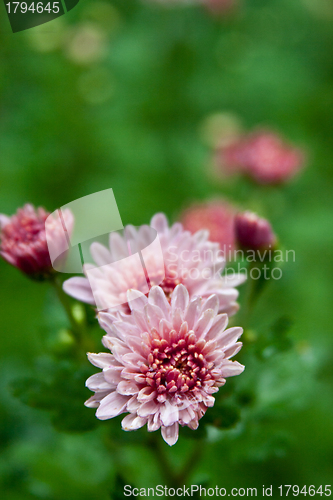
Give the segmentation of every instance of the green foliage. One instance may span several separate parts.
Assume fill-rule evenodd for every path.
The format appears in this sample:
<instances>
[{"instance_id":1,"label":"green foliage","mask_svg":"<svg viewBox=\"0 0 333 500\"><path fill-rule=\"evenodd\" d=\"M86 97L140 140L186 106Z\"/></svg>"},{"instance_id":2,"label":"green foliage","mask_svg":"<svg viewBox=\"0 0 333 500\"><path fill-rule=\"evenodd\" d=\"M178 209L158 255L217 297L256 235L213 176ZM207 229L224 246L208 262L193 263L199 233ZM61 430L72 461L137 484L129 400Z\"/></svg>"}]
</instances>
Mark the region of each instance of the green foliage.
<instances>
[{"instance_id":1,"label":"green foliage","mask_svg":"<svg viewBox=\"0 0 333 500\"><path fill-rule=\"evenodd\" d=\"M293 343L289 334L289 332L293 325L293 321L287 316L282 316L272 323L269 328L259 334L255 348L259 357L268 358L282 352L287 351L293 347ZM295 353L295 357L299 354Z\"/></svg>"},{"instance_id":2,"label":"green foliage","mask_svg":"<svg viewBox=\"0 0 333 500\"><path fill-rule=\"evenodd\" d=\"M85 387L85 381L94 371L87 365L83 366L71 361L55 360L48 357L41 360L36 368L34 376L17 380L12 384L14 395L24 403L31 407L49 411L52 422L56 429L60 431L71 432L83 432L94 429L98 422L93 412L89 411L83 406L83 402L89 397L89 392Z\"/></svg>"},{"instance_id":3,"label":"green foliage","mask_svg":"<svg viewBox=\"0 0 333 500\"><path fill-rule=\"evenodd\" d=\"M324 0L242 0L240 10L227 17L214 16L201 6L167 8L138 0L91 1L81 0L74 10L50 24L13 35L4 15L0 20L0 212L9 214L28 201L53 210L68 202L104 188L113 187L123 223L145 224L156 211L165 211L172 221L192 202L225 196L240 208L253 209L269 219L283 248L295 250L296 259L281 263L282 279L256 283L261 292L254 304L244 285L240 290L241 311L230 321L245 328L243 349L236 358L246 366L244 373L221 388L215 407L208 409L196 432L183 427L179 442L172 450L162 443L160 451L175 470L182 470L188 459L199 456L196 468L187 480L205 486L245 487L266 484L329 484L331 480L333 435L332 412L332 261L333 235L331 229L332 198L333 56L332 7ZM46 283L33 283L1 261L1 330L0 475L1 498L5 500L102 500L122 498L122 485L151 486L165 482L157 452L147 441L147 429L125 433L120 427L121 417L101 423L96 419L94 410L83 407L90 393L84 386L86 378L97 370L90 366L83 350L78 353L69 321ZM203 132L208 118L221 111L234 114L248 130L260 126L276 129L292 142L306 148L307 167L290 185L274 187L258 186L244 179L215 180L210 167L212 152ZM91 350L101 350L101 333L91 306L83 306ZM98 47L91 59L79 48Z\"/></svg>"}]
</instances>

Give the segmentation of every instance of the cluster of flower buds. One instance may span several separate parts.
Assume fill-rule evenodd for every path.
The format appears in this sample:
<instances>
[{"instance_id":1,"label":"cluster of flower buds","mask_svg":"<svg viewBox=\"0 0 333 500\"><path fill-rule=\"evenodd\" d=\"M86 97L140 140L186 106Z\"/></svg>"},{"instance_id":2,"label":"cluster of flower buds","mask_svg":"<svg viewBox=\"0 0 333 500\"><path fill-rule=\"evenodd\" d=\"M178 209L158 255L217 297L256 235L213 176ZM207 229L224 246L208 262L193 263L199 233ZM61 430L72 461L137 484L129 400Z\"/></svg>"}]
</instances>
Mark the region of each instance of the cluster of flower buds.
<instances>
[{"instance_id":1,"label":"cluster of flower buds","mask_svg":"<svg viewBox=\"0 0 333 500\"><path fill-rule=\"evenodd\" d=\"M222 146L217 149L216 158L217 167L223 172L229 174L242 172L247 175L260 184L278 184L286 182L290 179L300 170L304 163L304 153L299 149L286 144L278 135L269 131L261 130L256 132L242 135L238 137L232 142Z\"/></svg>"}]
</instances>

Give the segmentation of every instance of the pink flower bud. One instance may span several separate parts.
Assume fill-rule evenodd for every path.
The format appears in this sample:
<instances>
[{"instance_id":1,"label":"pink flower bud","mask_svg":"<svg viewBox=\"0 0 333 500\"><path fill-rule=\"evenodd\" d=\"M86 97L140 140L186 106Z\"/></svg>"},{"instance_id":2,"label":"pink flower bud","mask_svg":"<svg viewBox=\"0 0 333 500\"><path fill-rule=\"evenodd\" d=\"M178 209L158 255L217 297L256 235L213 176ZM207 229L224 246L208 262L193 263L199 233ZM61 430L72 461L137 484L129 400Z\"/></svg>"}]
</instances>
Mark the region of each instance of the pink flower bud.
<instances>
[{"instance_id":1,"label":"pink flower bud","mask_svg":"<svg viewBox=\"0 0 333 500\"><path fill-rule=\"evenodd\" d=\"M246 210L245 212L237 214L235 218L235 228L236 238L240 247L256 250L259 249L264 249L275 246L276 241L276 237L273 232L270 224L266 219L260 218L254 213Z\"/></svg>"},{"instance_id":2,"label":"pink flower bud","mask_svg":"<svg viewBox=\"0 0 333 500\"><path fill-rule=\"evenodd\" d=\"M54 273L51 263L46 239L45 228L45 221L50 214L43 208L39 208L35 209L31 204L27 204L22 208L18 209L17 213L10 217L4 215L0 215L0 255L9 263L19 269L33 279L37 279L42 280Z\"/></svg>"}]
</instances>

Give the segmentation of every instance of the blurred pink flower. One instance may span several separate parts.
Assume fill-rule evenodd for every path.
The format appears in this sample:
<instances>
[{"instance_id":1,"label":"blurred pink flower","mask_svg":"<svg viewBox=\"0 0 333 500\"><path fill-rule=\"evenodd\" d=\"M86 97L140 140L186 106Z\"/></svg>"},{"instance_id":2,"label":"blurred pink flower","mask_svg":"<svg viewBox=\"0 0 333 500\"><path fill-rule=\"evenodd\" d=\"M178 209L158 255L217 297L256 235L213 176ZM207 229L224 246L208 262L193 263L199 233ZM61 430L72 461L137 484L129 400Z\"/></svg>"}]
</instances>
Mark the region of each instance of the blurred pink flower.
<instances>
[{"instance_id":1,"label":"blurred pink flower","mask_svg":"<svg viewBox=\"0 0 333 500\"><path fill-rule=\"evenodd\" d=\"M235 9L238 5L238 0L203 0L204 5L208 8L208 10L215 14L221 15L222 14L227 14Z\"/></svg>"},{"instance_id":2,"label":"blurred pink flower","mask_svg":"<svg viewBox=\"0 0 333 500\"><path fill-rule=\"evenodd\" d=\"M0 254L6 261L34 279L44 279L50 276L53 272L46 240L45 227L45 221L50 214L43 208L35 209L31 204L26 204L23 208L19 208L16 214L10 217L0 214ZM62 229L55 224L52 236L56 239ZM72 224L72 215L67 211L65 215L70 228Z\"/></svg>"},{"instance_id":3,"label":"blurred pink flower","mask_svg":"<svg viewBox=\"0 0 333 500\"><path fill-rule=\"evenodd\" d=\"M263 130L241 136L232 143L220 148L217 152L216 161L223 171L228 174L240 172L247 174L260 184L276 184L286 182L296 174L301 168L304 162L304 155L302 151L285 143L276 133Z\"/></svg>"},{"instance_id":4,"label":"blurred pink flower","mask_svg":"<svg viewBox=\"0 0 333 500\"><path fill-rule=\"evenodd\" d=\"M243 330L236 327L225 330L228 319L227 314L218 314L219 302L217 295L212 295L206 300L199 298L189 300L188 290L182 285L178 285L173 292L170 305L162 288L155 286L150 290L148 298L144 295L132 290L128 291L128 302L132 313L120 321L115 322L109 313L99 313L100 326L108 333L103 338L103 345L113 353L87 354L91 363L103 370L92 376L86 382L87 387L96 393L84 403L89 407L97 408L96 415L99 419L104 420L129 412L122 421L123 430L135 430L147 424L149 431L155 431L161 428L162 437L170 445L175 444L178 438L179 424L194 429L198 428L199 421L209 407L213 406L215 401L213 396L225 382L227 377L241 374L245 366L229 359L238 352L243 345L237 341Z\"/></svg>"},{"instance_id":5,"label":"blurred pink flower","mask_svg":"<svg viewBox=\"0 0 333 500\"><path fill-rule=\"evenodd\" d=\"M230 276L220 276L226 264L218 244L208 240L209 233L205 230L198 231L194 234L184 229L181 223L176 223L169 227L168 222L164 214L156 214L151 221L151 226L157 231L162 250L164 262L156 262L154 254L147 257L152 263L150 267L154 271L149 274L150 285L159 285L165 294L166 298L170 301L175 287L181 283L185 285L191 297L199 296L205 299L214 293L219 297L220 312L225 312L230 315L235 313L238 309L237 299L238 291L234 288L245 280L245 276L237 274ZM120 294L126 295L124 290L140 288L142 277L139 270L135 268L129 263L127 268L115 278L106 272L100 272L94 288L98 287L99 302L104 298L105 309L109 308L109 304ZM129 255L125 239L118 234L110 233L110 250L95 241L91 247L91 253L96 263L101 266L111 260L110 254L117 252L117 260L124 259ZM81 277L73 277L64 283L65 292L77 299L92 304L96 303L88 279ZM110 308L109 311L128 313L129 311L126 297L124 296L118 303L123 305L117 308ZM145 225L137 231L131 226L132 237L144 242ZM120 282L123 287L121 293L119 288ZM84 265L85 272L89 269Z\"/></svg>"},{"instance_id":6,"label":"blurred pink flower","mask_svg":"<svg viewBox=\"0 0 333 500\"><path fill-rule=\"evenodd\" d=\"M237 214L235 220L235 229L237 242L240 247L256 250L269 248L274 246L276 242L276 237L274 234L270 224L266 219L260 218L254 213L246 210L245 212Z\"/></svg>"},{"instance_id":7,"label":"blurred pink flower","mask_svg":"<svg viewBox=\"0 0 333 500\"><path fill-rule=\"evenodd\" d=\"M227 258L229 249L231 253L235 247L235 242L234 219L236 212L234 207L225 201L214 201L212 202L193 205L186 209L181 216L181 220L184 226L184 228L192 232L196 232L200 229L204 229L208 231L210 240L219 244L222 250L225 250L225 257Z\"/></svg>"}]
</instances>

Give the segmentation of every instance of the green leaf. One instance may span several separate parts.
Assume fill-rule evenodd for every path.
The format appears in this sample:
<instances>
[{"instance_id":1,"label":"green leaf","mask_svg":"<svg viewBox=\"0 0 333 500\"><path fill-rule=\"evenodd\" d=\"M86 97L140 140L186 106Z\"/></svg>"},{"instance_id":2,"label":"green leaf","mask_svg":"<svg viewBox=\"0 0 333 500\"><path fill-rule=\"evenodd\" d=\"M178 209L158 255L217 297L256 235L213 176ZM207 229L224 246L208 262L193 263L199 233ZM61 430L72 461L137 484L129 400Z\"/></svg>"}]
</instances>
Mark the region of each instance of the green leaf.
<instances>
[{"instance_id":1,"label":"green leaf","mask_svg":"<svg viewBox=\"0 0 333 500\"><path fill-rule=\"evenodd\" d=\"M13 394L25 404L34 408L49 411L53 424L58 430L68 432L82 432L90 430L96 427L98 422L93 411L90 410L84 406L84 402L89 396L89 392L85 387L85 381L90 376L92 371L90 365L84 366L72 361L55 361L51 358L44 358L40 364L36 369L34 375L16 380L12 384Z\"/></svg>"}]
</instances>

